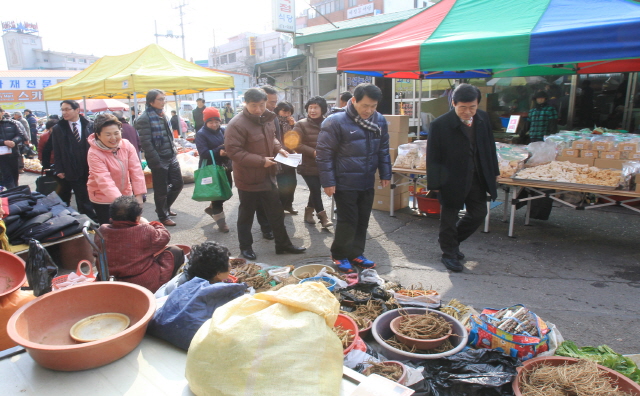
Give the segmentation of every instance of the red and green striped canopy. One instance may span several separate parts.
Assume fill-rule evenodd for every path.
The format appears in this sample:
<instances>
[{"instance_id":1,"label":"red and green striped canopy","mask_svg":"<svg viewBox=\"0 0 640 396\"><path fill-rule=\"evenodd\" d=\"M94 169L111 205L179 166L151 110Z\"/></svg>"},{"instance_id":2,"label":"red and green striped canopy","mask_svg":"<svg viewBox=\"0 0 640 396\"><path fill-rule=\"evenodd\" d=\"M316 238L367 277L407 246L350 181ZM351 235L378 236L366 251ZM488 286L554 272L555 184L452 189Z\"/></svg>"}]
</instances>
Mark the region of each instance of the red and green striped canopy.
<instances>
[{"instance_id":1,"label":"red and green striped canopy","mask_svg":"<svg viewBox=\"0 0 640 396\"><path fill-rule=\"evenodd\" d=\"M375 72L393 77L406 78L420 73L426 78L456 78L462 71L494 76L519 76L556 74L595 73L640 70L640 61L625 59L640 58L640 4L625 0L444 0L400 24L366 41L338 52L338 71ZM447 71L453 76L446 76L441 73Z\"/></svg>"}]
</instances>

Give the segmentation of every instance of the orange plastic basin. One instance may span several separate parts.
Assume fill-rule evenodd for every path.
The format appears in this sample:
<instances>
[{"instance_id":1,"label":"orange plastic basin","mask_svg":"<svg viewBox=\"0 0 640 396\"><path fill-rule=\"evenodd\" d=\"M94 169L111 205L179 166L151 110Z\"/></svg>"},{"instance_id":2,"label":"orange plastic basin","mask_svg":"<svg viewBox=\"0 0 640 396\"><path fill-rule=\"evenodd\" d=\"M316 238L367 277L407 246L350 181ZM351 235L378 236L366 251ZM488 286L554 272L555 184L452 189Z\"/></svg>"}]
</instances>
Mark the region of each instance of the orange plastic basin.
<instances>
[{"instance_id":1,"label":"orange plastic basin","mask_svg":"<svg viewBox=\"0 0 640 396\"><path fill-rule=\"evenodd\" d=\"M99 367L119 359L134 349L141 341L146 331L147 326L155 311L155 299L153 294L145 288L134 284L122 282L98 282L79 285L43 295L20 308L10 319L7 326L8 335L16 343L23 346L37 363L49 369L64 371L76 371ZM122 332L106 338L85 343L77 343L70 336L70 328L81 319L97 314L108 312L122 313L130 318L130 326Z\"/></svg>"},{"instance_id":2,"label":"orange plastic basin","mask_svg":"<svg viewBox=\"0 0 640 396\"><path fill-rule=\"evenodd\" d=\"M21 258L14 254L0 249L0 296L7 295L19 289L26 281L25 263Z\"/></svg>"}]
</instances>

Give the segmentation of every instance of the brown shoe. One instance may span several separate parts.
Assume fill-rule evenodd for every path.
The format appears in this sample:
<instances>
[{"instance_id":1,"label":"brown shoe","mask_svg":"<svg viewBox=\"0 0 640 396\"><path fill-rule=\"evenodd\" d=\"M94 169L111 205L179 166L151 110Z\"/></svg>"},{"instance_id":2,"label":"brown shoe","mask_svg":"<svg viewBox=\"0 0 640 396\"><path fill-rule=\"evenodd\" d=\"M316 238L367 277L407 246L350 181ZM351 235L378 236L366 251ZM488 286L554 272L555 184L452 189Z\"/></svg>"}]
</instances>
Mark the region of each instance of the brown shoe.
<instances>
[{"instance_id":1,"label":"brown shoe","mask_svg":"<svg viewBox=\"0 0 640 396\"><path fill-rule=\"evenodd\" d=\"M177 213L170 210L169 211L169 215L173 217L177 216Z\"/></svg>"},{"instance_id":2,"label":"brown shoe","mask_svg":"<svg viewBox=\"0 0 640 396\"><path fill-rule=\"evenodd\" d=\"M160 222L165 226L176 226L176 224L173 220L169 219L167 219L165 220Z\"/></svg>"}]
</instances>

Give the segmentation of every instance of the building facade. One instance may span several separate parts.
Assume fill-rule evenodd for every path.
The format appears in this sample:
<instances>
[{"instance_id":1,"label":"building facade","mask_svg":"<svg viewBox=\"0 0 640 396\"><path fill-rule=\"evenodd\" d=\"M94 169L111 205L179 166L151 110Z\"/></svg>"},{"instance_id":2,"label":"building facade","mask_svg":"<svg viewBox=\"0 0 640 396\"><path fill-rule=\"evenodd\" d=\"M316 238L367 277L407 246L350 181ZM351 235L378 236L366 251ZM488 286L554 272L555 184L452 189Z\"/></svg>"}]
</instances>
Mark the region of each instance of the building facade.
<instances>
[{"instance_id":1,"label":"building facade","mask_svg":"<svg viewBox=\"0 0 640 396\"><path fill-rule=\"evenodd\" d=\"M33 70L37 69L50 70L83 70L100 58L92 55L82 55L73 53L59 52L47 50L43 50L42 38L33 33L28 33L23 30L9 29L2 29L6 32L2 36L7 64L8 70Z\"/></svg>"},{"instance_id":2,"label":"building facade","mask_svg":"<svg viewBox=\"0 0 640 396\"><path fill-rule=\"evenodd\" d=\"M209 53L209 66L216 69L252 74L254 69L254 64L286 57L293 46L291 36L278 32L273 32L262 34L257 34L249 32L245 32L233 37L229 38L228 42L219 46L210 48Z\"/></svg>"}]
</instances>

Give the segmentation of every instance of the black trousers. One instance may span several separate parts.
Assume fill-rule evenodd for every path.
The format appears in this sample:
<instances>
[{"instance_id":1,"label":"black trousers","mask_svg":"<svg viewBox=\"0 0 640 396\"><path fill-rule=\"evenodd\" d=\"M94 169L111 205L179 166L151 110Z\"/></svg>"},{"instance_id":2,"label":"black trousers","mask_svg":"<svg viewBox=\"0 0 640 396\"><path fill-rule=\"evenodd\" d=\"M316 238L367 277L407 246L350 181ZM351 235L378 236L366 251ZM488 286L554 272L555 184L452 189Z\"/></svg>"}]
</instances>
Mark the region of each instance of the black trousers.
<instances>
[{"instance_id":1,"label":"black trousers","mask_svg":"<svg viewBox=\"0 0 640 396\"><path fill-rule=\"evenodd\" d=\"M87 188L87 177L80 180L71 181L67 179L59 179L58 190L58 195L65 203L70 204L71 194L71 190L75 195L77 208L79 213L85 214L93 220L98 222L98 218L94 210L93 205L90 200Z\"/></svg>"},{"instance_id":2,"label":"black trousers","mask_svg":"<svg viewBox=\"0 0 640 396\"><path fill-rule=\"evenodd\" d=\"M296 168L291 167L286 165L280 164L282 171L276 175L280 200L283 208L288 208L292 206L294 198L295 191L297 184Z\"/></svg>"},{"instance_id":3,"label":"black trousers","mask_svg":"<svg viewBox=\"0 0 640 396\"><path fill-rule=\"evenodd\" d=\"M444 258L456 258L456 254L459 248L459 244L471 236L483 222L487 214L487 195L485 186L478 175L474 174L470 190L465 199L466 214L459 220L459 209L441 206L439 237L438 239Z\"/></svg>"},{"instance_id":4,"label":"black trousers","mask_svg":"<svg viewBox=\"0 0 640 396\"><path fill-rule=\"evenodd\" d=\"M331 248L331 252L333 260L342 259L347 259L351 260L363 254L365 247L367 229L374 199L374 188L362 191L336 191L334 195L337 209L337 224L335 228L335 236Z\"/></svg>"},{"instance_id":5,"label":"black trousers","mask_svg":"<svg viewBox=\"0 0 640 396\"><path fill-rule=\"evenodd\" d=\"M306 183L309 190L309 197L307 206L314 208L317 213L324 211L324 208L322 200L322 187L320 181L319 176L306 176L304 175L302 176Z\"/></svg>"},{"instance_id":6,"label":"black trousers","mask_svg":"<svg viewBox=\"0 0 640 396\"><path fill-rule=\"evenodd\" d=\"M1 185L8 189L18 186L19 180L19 160L20 156L15 155L13 154L1 155L0 158L0 172L2 176Z\"/></svg>"},{"instance_id":7,"label":"black trousers","mask_svg":"<svg viewBox=\"0 0 640 396\"><path fill-rule=\"evenodd\" d=\"M224 211L223 210L223 203L227 201L220 200L218 201L211 201L211 205L214 214L219 214ZM227 178L231 187L233 186L233 182L230 169L226 171Z\"/></svg>"},{"instance_id":8,"label":"black trousers","mask_svg":"<svg viewBox=\"0 0 640 396\"><path fill-rule=\"evenodd\" d=\"M179 195L183 187L183 182L180 167L177 158L173 157L169 162L168 168L157 168L151 169L152 175L154 194L154 200L159 221L163 221L169 218L169 212L172 205Z\"/></svg>"},{"instance_id":9,"label":"black trousers","mask_svg":"<svg viewBox=\"0 0 640 396\"><path fill-rule=\"evenodd\" d=\"M98 223L101 225L104 224L110 224L110 204L104 204L92 203L93 208L97 216Z\"/></svg>"},{"instance_id":10,"label":"black trousers","mask_svg":"<svg viewBox=\"0 0 640 396\"><path fill-rule=\"evenodd\" d=\"M277 187L274 185L271 190L257 192L238 190L238 194L240 202L238 210L238 215L237 226L240 249L243 250L251 248L253 243L253 239L251 231L253 223L254 214L261 205L265 215L273 230L276 248L285 248L292 245L284 224L284 214L278 193Z\"/></svg>"}]
</instances>

